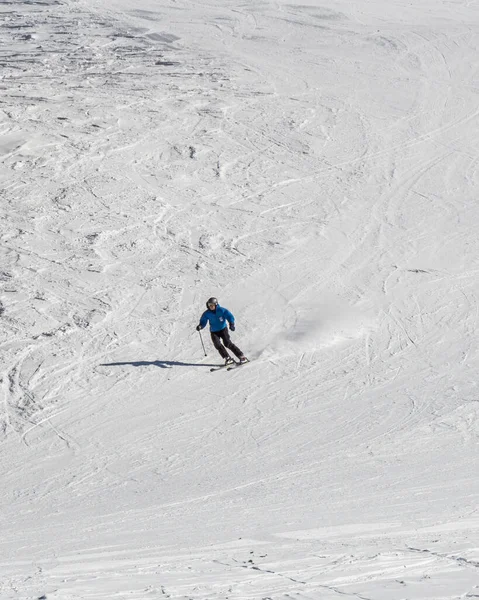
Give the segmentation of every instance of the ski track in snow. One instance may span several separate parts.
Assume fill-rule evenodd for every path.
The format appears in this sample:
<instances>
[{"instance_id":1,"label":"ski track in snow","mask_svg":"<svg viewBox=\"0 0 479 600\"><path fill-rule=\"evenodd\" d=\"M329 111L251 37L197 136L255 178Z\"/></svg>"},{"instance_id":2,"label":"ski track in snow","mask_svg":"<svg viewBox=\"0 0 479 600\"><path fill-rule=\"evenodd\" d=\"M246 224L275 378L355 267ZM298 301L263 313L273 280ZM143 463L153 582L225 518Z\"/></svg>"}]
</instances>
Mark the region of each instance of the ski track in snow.
<instances>
[{"instance_id":1,"label":"ski track in snow","mask_svg":"<svg viewBox=\"0 0 479 600\"><path fill-rule=\"evenodd\" d=\"M30 2L7 1L0 5L1 357L0 449L1 486L0 599L23 599L332 600L450 600L479 597L477 325L478 321L478 96L477 71L479 10L476 2L284 2L252 3L133 0L41 0ZM208 367L219 362L205 333L209 357L203 357L195 327L206 297L216 295L238 318L234 340L254 360L245 368L211 374Z\"/></svg>"}]
</instances>

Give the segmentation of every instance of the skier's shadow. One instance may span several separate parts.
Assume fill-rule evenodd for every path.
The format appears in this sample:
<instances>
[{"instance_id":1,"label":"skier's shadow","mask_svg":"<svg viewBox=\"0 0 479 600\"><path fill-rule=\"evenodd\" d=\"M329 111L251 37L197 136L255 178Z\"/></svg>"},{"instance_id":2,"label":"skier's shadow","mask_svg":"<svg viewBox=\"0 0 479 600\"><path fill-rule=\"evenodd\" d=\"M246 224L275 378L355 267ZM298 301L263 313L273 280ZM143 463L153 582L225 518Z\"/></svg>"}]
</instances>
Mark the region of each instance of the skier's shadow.
<instances>
[{"instance_id":1,"label":"skier's shadow","mask_svg":"<svg viewBox=\"0 0 479 600\"><path fill-rule=\"evenodd\" d=\"M162 368L171 368L179 366L182 367L214 367L218 364L196 363L191 363L176 361L157 360L155 361L138 361L122 362L104 363L99 366L128 366L139 367L154 366Z\"/></svg>"}]
</instances>

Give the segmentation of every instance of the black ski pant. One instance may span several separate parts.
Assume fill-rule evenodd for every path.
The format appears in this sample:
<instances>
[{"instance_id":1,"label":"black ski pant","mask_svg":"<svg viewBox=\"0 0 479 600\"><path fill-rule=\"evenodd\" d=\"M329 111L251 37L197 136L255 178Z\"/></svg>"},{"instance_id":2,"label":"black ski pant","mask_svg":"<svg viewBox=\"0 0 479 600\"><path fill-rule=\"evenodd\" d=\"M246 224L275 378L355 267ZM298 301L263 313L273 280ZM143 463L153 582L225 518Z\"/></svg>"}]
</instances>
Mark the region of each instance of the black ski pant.
<instances>
[{"instance_id":1,"label":"black ski pant","mask_svg":"<svg viewBox=\"0 0 479 600\"><path fill-rule=\"evenodd\" d=\"M219 331L211 332L211 338L215 347L223 358L225 359L229 357L229 355L226 348L230 349L236 356L238 358L244 355L241 351L231 340L227 326L225 328Z\"/></svg>"}]
</instances>

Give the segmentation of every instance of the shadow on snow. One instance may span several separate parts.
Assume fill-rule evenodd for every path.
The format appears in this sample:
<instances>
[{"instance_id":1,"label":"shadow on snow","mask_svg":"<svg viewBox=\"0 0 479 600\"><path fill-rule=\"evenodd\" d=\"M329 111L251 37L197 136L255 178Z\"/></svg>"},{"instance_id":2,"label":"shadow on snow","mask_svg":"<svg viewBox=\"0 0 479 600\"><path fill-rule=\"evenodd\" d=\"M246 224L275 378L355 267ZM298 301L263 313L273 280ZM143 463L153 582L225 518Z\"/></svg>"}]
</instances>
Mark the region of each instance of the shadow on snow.
<instances>
[{"instance_id":1,"label":"shadow on snow","mask_svg":"<svg viewBox=\"0 0 479 600\"><path fill-rule=\"evenodd\" d=\"M138 361L122 362L104 363L99 366L128 366L128 365L136 367L150 366L154 366L162 368L172 368L176 366L189 367L187 366L201 367L199 366L208 367L213 367L218 366L218 364L198 363L191 363L176 361L157 360L155 361Z\"/></svg>"}]
</instances>

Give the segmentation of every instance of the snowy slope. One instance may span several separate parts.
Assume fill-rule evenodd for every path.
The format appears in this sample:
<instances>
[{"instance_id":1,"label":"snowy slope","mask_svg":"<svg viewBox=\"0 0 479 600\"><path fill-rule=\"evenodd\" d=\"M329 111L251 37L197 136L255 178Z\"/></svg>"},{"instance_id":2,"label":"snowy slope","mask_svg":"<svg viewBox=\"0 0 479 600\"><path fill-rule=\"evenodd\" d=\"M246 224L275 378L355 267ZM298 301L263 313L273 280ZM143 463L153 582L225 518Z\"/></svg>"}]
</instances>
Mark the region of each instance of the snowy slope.
<instances>
[{"instance_id":1,"label":"snowy slope","mask_svg":"<svg viewBox=\"0 0 479 600\"><path fill-rule=\"evenodd\" d=\"M338 600L447 600L479 597L478 367L479 219L479 7L477 2L300 0L257 2L166 0L86 0L10 2L0 4L1 357L3 398L0 409L0 599L9 599ZM209 373L219 358L205 334L209 356L204 357L195 325L211 294L236 314L234 340L254 361L237 371Z\"/></svg>"}]
</instances>

